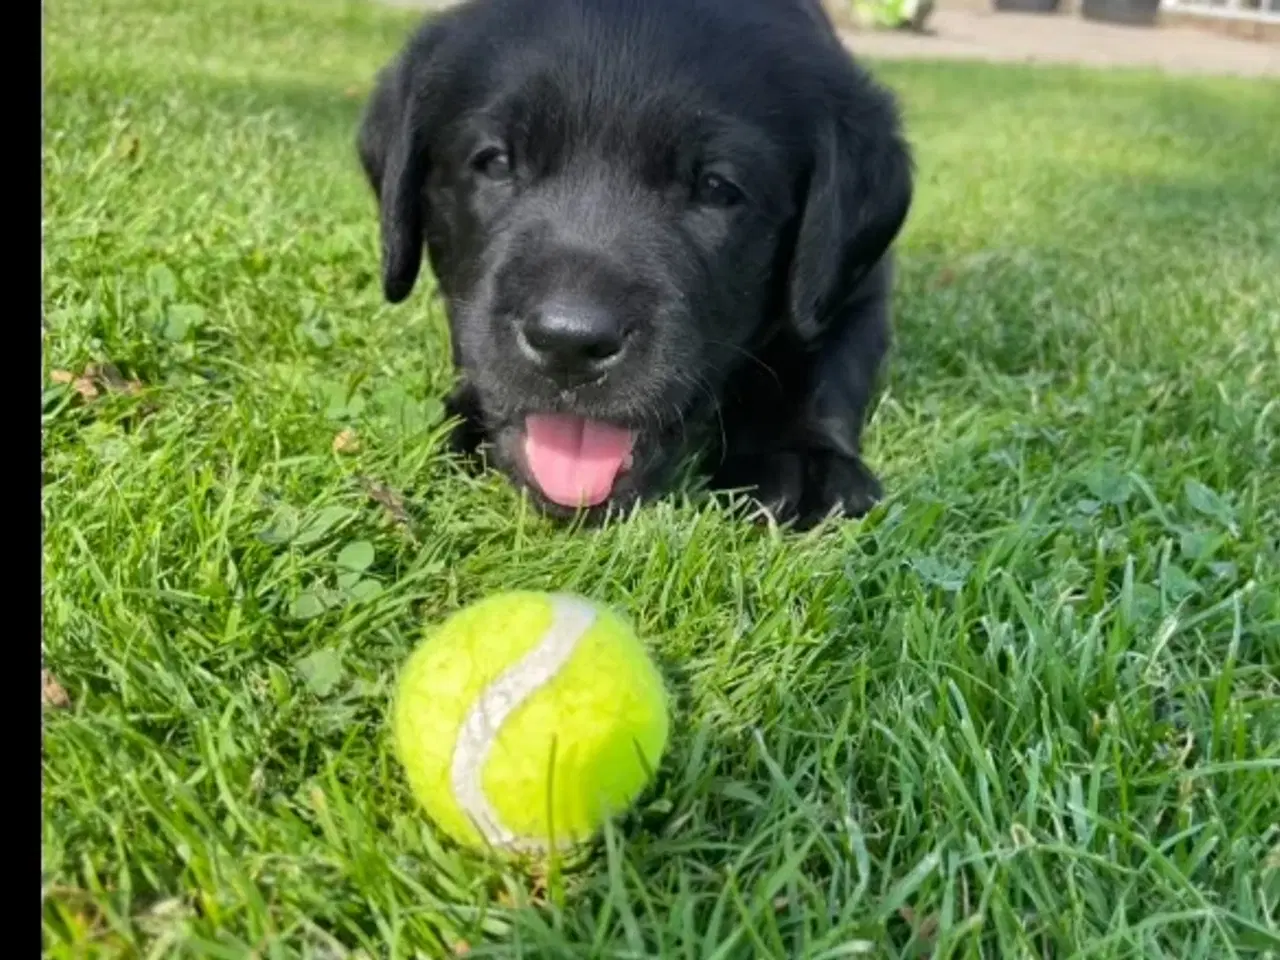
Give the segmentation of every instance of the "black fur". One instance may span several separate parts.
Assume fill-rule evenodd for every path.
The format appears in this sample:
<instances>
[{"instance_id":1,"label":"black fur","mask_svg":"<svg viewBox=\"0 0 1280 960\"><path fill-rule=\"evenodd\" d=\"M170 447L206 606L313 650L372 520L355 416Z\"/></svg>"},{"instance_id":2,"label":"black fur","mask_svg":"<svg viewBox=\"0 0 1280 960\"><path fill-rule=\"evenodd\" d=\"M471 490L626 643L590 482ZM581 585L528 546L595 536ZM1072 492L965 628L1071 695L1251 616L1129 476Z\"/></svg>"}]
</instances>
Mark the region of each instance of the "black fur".
<instances>
[{"instance_id":1,"label":"black fur","mask_svg":"<svg viewBox=\"0 0 1280 960\"><path fill-rule=\"evenodd\" d=\"M859 456L863 422L889 341L890 247L905 221L912 197L911 162L893 99L852 61L813 0L471 0L428 19L380 78L358 134L359 156L380 203L385 297L404 301L416 282L425 248L447 306L459 383L448 409L462 420L456 439L461 450L484 446L496 464L558 514L529 481L519 453L523 418L533 412L569 412L630 427L638 435L634 462L598 511L662 492L689 446L704 454L714 487L748 487L781 520L807 526L834 512L861 515L879 498L879 483ZM622 349L596 379L554 377L530 360L524 325L551 302L572 302L615 334Z\"/></svg>"}]
</instances>

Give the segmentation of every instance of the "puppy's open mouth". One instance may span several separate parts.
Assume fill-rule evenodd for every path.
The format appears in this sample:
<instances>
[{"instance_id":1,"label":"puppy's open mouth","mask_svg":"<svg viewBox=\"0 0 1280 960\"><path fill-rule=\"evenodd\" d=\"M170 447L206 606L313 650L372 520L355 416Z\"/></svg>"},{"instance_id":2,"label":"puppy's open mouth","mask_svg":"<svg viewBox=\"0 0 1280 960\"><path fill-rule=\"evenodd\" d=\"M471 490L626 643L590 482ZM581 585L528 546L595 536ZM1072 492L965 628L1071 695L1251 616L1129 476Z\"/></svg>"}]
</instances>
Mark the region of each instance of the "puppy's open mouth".
<instances>
[{"instance_id":1,"label":"puppy's open mouth","mask_svg":"<svg viewBox=\"0 0 1280 960\"><path fill-rule=\"evenodd\" d=\"M522 446L526 466L532 480L547 499L561 506L575 508L597 506L608 499L619 475L631 468L635 438L632 431L622 427L569 414L536 414L526 417Z\"/></svg>"}]
</instances>

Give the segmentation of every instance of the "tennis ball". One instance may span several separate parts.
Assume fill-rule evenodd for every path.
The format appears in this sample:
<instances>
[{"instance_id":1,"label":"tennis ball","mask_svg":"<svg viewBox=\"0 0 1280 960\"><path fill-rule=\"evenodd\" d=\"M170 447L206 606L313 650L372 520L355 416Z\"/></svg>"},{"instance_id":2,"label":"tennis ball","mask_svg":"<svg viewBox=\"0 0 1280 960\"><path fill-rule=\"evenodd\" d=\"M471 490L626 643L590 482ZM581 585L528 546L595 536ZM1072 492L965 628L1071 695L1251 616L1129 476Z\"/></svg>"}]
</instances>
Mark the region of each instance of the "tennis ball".
<instances>
[{"instance_id":1,"label":"tennis ball","mask_svg":"<svg viewBox=\"0 0 1280 960\"><path fill-rule=\"evenodd\" d=\"M631 628L613 613L575 595L513 592L495 595L455 613L429 635L404 665L395 694L392 723L396 748L415 796L440 829L464 844L518 853L538 853L567 848L590 837L606 818L627 808L646 785L664 750L668 731L667 697L660 674Z\"/></svg>"}]
</instances>

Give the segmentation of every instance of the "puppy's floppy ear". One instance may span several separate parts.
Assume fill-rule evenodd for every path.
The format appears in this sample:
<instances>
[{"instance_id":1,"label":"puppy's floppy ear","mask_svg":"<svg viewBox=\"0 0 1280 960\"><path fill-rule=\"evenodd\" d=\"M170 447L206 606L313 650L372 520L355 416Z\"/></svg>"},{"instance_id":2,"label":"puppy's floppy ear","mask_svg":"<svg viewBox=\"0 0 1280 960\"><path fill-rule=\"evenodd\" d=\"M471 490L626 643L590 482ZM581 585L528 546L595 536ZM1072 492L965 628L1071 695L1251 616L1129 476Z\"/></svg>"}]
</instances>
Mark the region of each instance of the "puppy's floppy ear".
<instances>
[{"instance_id":1,"label":"puppy's floppy ear","mask_svg":"<svg viewBox=\"0 0 1280 960\"><path fill-rule=\"evenodd\" d=\"M912 162L892 97L864 76L858 76L841 102L828 112L815 135L809 184L795 244L790 276L789 309L792 331L806 342L817 337L828 327L838 309L887 251L904 223L912 200Z\"/></svg>"},{"instance_id":2,"label":"puppy's floppy ear","mask_svg":"<svg viewBox=\"0 0 1280 960\"><path fill-rule=\"evenodd\" d=\"M395 304L405 299L414 286L422 261L425 202L424 191L429 165L424 135L431 120L431 104L439 99L427 87L437 82L425 66L440 44L444 31L443 23L431 23L424 27L401 55L379 74L374 91L366 107L357 136L357 149L364 172L379 201L382 244L383 288L386 299Z\"/></svg>"}]
</instances>

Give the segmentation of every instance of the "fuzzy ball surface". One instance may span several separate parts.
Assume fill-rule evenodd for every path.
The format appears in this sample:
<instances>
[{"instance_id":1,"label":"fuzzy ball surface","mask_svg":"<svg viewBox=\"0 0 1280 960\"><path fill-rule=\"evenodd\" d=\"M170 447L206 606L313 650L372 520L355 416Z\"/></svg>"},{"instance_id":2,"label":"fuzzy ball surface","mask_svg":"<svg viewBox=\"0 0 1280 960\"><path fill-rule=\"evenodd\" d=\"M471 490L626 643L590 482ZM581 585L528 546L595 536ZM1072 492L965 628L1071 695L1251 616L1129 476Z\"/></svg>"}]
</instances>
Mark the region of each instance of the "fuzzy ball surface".
<instances>
[{"instance_id":1,"label":"fuzzy ball surface","mask_svg":"<svg viewBox=\"0 0 1280 960\"><path fill-rule=\"evenodd\" d=\"M534 853L566 848L590 838L608 817L621 813L638 797L660 762L669 733L668 700L662 677L633 629L612 611L575 595L511 591L491 596L458 612L436 627L403 665L391 715L396 748L413 792L437 827L464 844L503 851Z\"/></svg>"}]
</instances>

